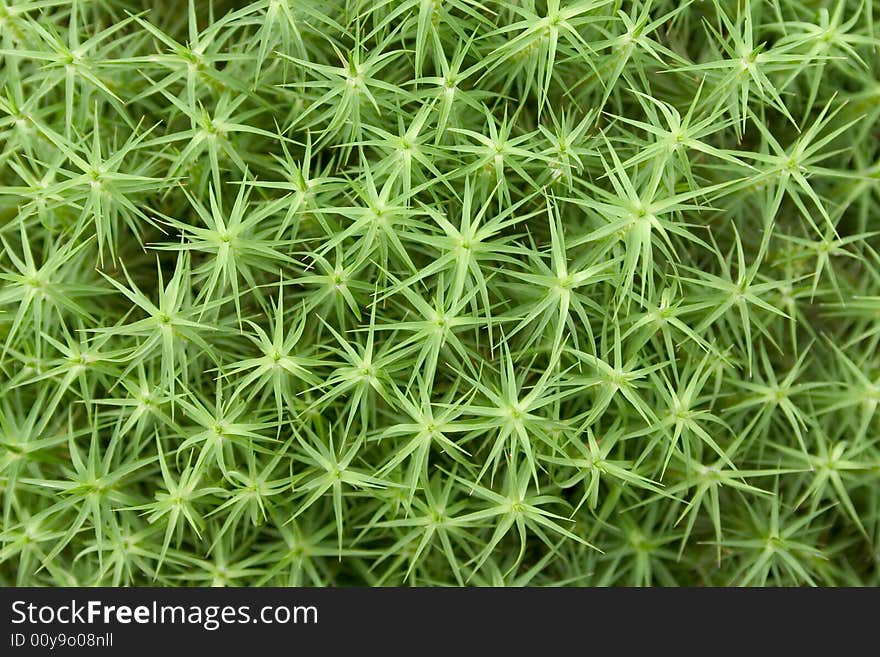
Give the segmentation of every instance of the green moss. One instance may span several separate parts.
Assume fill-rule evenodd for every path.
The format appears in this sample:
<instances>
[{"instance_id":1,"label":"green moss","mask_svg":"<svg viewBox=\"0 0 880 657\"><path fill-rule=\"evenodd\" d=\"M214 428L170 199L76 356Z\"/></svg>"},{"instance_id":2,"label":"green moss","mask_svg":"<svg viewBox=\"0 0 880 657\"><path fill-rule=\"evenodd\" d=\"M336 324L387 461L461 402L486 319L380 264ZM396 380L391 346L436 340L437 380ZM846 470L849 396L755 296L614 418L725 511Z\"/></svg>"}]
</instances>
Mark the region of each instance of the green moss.
<instances>
[{"instance_id":1,"label":"green moss","mask_svg":"<svg viewBox=\"0 0 880 657\"><path fill-rule=\"evenodd\" d=\"M872 1L842 0L819 10L809 1L420 1L264 0L246 5L190 1L184 13L116 1L3 0L0 16L0 584L196 585L218 581L239 585L877 585L880 530L880 323L878 63Z\"/></svg>"}]
</instances>

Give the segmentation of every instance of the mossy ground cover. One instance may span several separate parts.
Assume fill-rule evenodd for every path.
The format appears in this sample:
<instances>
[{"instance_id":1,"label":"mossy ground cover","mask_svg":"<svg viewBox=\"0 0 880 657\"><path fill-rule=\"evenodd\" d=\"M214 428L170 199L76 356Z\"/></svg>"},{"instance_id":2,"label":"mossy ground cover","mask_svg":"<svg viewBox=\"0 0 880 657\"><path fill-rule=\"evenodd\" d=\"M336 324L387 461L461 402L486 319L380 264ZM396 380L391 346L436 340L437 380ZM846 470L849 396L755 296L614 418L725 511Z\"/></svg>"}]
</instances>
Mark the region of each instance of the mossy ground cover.
<instances>
[{"instance_id":1,"label":"mossy ground cover","mask_svg":"<svg viewBox=\"0 0 880 657\"><path fill-rule=\"evenodd\" d=\"M251 3L3 0L0 12L0 583L13 585L877 585L880 554L880 258L880 43L873 0L582 0L268 0Z\"/></svg>"}]
</instances>

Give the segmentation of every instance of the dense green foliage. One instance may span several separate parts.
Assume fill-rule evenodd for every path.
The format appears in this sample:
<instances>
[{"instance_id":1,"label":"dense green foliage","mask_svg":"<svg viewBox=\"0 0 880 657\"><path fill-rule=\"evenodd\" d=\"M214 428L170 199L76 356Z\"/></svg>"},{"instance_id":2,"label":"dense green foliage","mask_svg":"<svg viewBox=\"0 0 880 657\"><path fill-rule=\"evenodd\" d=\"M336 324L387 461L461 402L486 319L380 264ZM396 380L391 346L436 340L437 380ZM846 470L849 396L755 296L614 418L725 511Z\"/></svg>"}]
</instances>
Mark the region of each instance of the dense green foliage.
<instances>
[{"instance_id":1,"label":"dense green foliage","mask_svg":"<svg viewBox=\"0 0 880 657\"><path fill-rule=\"evenodd\" d=\"M880 42L872 0L573 0L262 0L252 3L1 0L0 19L0 584L79 585L801 585L880 584L880 257Z\"/></svg>"}]
</instances>

